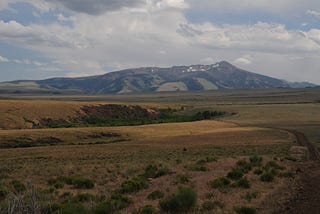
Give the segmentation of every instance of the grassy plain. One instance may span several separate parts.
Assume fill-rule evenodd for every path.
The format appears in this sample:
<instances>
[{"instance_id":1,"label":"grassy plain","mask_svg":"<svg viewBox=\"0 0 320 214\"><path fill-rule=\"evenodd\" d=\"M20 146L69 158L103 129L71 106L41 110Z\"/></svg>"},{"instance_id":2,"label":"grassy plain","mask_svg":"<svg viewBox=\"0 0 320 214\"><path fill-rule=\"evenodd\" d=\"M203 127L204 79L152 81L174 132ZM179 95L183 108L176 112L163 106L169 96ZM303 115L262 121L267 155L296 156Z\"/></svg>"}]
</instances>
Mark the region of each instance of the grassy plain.
<instances>
[{"instance_id":1,"label":"grassy plain","mask_svg":"<svg viewBox=\"0 0 320 214\"><path fill-rule=\"evenodd\" d=\"M18 144L26 140L44 144L36 147L0 149L0 203L5 204L9 196L1 197L1 189L11 192L15 191L11 181L18 180L26 185L31 184L46 194L47 200L45 207L57 205L57 210L51 209L52 214L64 210L63 205L83 204L87 213L97 213L96 207L109 201L112 196L126 181L136 178L145 173L147 167L151 164L160 169L167 169L163 175L149 179L148 187L122 194L133 202L121 209L119 213L142 213L142 206L151 205L160 213L159 199L151 200L146 197L154 191L159 190L167 197L177 191L177 186L191 186L197 193L197 205L189 212L194 213L236 213L236 207L243 206L255 209L260 212L270 213L277 209L276 197L271 197L280 190L293 184L297 162L292 155L292 148L298 148L295 137L284 129L292 129L303 131L313 143L320 144L319 128L320 124L320 89L291 90L287 89L273 89L253 91L229 91L196 93L168 93L107 96L28 96L2 97L0 110L1 126L11 130L0 130L0 145ZM216 110L229 112L235 114L213 120L179 123L157 124L138 126L67 128L45 129L26 129L24 117L31 119L45 117L64 118L76 114L82 105L95 105L101 103L116 103L149 107L175 108L179 109L183 108L185 112L195 112L205 110ZM250 170L244 173L250 184L250 188L244 188L231 179L231 184L222 188L213 188L210 182L220 177L226 177L233 168L237 168L237 161L245 159L248 163L251 155L257 155L263 159L261 165L252 165ZM62 176L87 178L94 182L94 188L77 188L72 184L54 185L48 183L48 179L55 179ZM261 175L255 172L261 170L265 173L272 169L267 167L270 160L280 166L275 172L273 182L262 182ZM82 201L74 198L85 193L90 194L90 199ZM49 139L60 139L54 143L45 143ZM16 192L15 196L25 194ZM18 126L23 129L11 129Z\"/></svg>"}]
</instances>

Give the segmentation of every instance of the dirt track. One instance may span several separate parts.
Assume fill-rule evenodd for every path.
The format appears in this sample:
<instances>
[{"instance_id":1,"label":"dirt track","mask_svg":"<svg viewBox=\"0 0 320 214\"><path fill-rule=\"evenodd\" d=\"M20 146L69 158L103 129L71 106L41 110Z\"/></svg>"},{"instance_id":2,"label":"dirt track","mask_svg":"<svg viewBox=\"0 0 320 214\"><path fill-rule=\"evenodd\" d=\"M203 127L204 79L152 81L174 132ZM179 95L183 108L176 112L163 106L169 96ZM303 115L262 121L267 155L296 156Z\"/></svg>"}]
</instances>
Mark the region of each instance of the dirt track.
<instances>
[{"instance_id":1,"label":"dirt track","mask_svg":"<svg viewBox=\"0 0 320 214\"><path fill-rule=\"evenodd\" d=\"M294 195L292 199L286 203L283 210L276 213L295 214L320 214L320 154L318 150L307 138L303 133L295 131L289 131L296 136L299 144L308 148L309 152L309 156L310 162L301 164L301 166L299 166L299 170L300 178L298 182L298 191Z\"/></svg>"}]
</instances>

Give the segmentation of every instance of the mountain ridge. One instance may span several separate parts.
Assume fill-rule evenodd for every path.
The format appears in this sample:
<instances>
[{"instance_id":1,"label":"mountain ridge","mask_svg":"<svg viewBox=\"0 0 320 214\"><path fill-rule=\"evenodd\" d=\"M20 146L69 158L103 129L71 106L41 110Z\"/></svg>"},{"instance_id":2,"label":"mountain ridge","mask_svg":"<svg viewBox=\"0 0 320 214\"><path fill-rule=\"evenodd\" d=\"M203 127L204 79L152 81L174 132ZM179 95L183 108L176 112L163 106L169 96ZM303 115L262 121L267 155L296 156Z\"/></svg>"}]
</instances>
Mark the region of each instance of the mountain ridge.
<instances>
[{"instance_id":1,"label":"mountain ridge","mask_svg":"<svg viewBox=\"0 0 320 214\"><path fill-rule=\"evenodd\" d=\"M102 75L84 77L70 78L63 77L32 81L15 81L4 83L0 83L0 93L7 91L12 91L14 87L16 92L24 93L24 90L39 90L44 93L49 91L58 93L63 92L76 92L90 94L111 94L134 93L172 91L201 91L225 89L245 89L270 88L310 87L317 86L308 82L296 83L291 83L287 81L247 71L239 68L225 61L221 61L214 64L208 65L173 66L168 68L154 67L143 67L110 72Z\"/></svg>"}]
</instances>

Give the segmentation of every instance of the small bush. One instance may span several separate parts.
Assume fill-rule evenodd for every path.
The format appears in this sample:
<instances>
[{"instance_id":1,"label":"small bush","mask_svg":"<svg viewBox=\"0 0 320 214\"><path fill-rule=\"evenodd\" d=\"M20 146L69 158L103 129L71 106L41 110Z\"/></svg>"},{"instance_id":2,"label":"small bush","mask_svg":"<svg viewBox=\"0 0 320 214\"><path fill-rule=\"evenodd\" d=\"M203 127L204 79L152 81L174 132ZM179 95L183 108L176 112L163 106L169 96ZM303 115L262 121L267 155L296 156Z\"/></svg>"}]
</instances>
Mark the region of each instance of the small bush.
<instances>
[{"instance_id":1,"label":"small bush","mask_svg":"<svg viewBox=\"0 0 320 214\"><path fill-rule=\"evenodd\" d=\"M263 172L263 170L259 168L257 169L256 169L252 172L257 175L261 175Z\"/></svg>"},{"instance_id":2,"label":"small bush","mask_svg":"<svg viewBox=\"0 0 320 214\"><path fill-rule=\"evenodd\" d=\"M281 172L277 175L280 177L293 178L294 178L294 174L291 172Z\"/></svg>"},{"instance_id":3,"label":"small bush","mask_svg":"<svg viewBox=\"0 0 320 214\"><path fill-rule=\"evenodd\" d=\"M149 184L149 180L146 178L142 176L138 176L138 177L133 178L129 180L124 181L121 185L120 192L123 193L130 193L139 191L139 190L148 188Z\"/></svg>"},{"instance_id":4,"label":"small bush","mask_svg":"<svg viewBox=\"0 0 320 214\"><path fill-rule=\"evenodd\" d=\"M250 207L242 206L240 207L236 207L235 209L236 213L241 214L254 214L256 213L256 209Z\"/></svg>"},{"instance_id":5,"label":"small bush","mask_svg":"<svg viewBox=\"0 0 320 214\"><path fill-rule=\"evenodd\" d=\"M264 182L272 182L274 179L275 175L273 173L269 172L267 172L263 173L260 177L260 180Z\"/></svg>"},{"instance_id":6,"label":"small bush","mask_svg":"<svg viewBox=\"0 0 320 214\"><path fill-rule=\"evenodd\" d=\"M283 170L286 168L280 165L274 161L268 161L265 166L265 168L264 166L265 170L269 170L271 168L277 170Z\"/></svg>"},{"instance_id":7,"label":"small bush","mask_svg":"<svg viewBox=\"0 0 320 214\"><path fill-rule=\"evenodd\" d=\"M25 186L21 181L17 180L12 180L10 183L12 186L15 192L21 193L22 192L26 190L26 187Z\"/></svg>"},{"instance_id":8,"label":"small bush","mask_svg":"<svg viewBox=\"0 0 320 214\"><path fill-rule=\"evenodd\" d=\"M140 209L139 214L155 214L156 213L156 209L151 205L148 205L144 206L144 207Z\"/></svg>"},{"instance_id":9,"label":"small bush","mask_svg":"<svg viewBox=\"0 0 320 214\"><path fill-rule=\"evenodd\" d=\"M207 167L203 165L197 164L192 164L185 166L186 169L192 171L204 171L202 172L208 171Z\"/></svg>"},{"instance_id":10,"label":"small bush","mask_svg":"<svg viewBox=\"0 0 320 214\"><path fill-rule=\"evenodd\" d=\"M8 194L8 191L4 188L0 186L0 201L4 200Z\"/></svg>"},{"instance_id":11,"label":"small bush","mask_svg":"<svg viewBox=\"0 0 320 214\"><path fill-rule=\"evenodd\" d=\"M90 179L79 177L75 177L74 179L73 177L72 183L75 188L80 189L92 189L94 186L94 181Z\"/></svg>"},{"instance_id":12,"label":"small bush","mask_svg":"<svg viewBox=\"0 0 320 214\"><path fill-rule=\"evenodd\" d=\"M212 162L216 162L217 160L218 159L213 156L209 156L207 157L206 158L206 162L208 163Z\"/></svg>"},{"instance_id":13,"label":"small bush","mask_svg":"<svg viewBox=\"0 0 320 214\"><path fill-rule=\"evenodd\" d=\"M230 184L230 180L224 177L221 177L217 178L210 182L211 187L214 188L222 188L226 187Z\"/></svg>"},{"instance_id":14,"label":"small bush","mask_svg":"<svg viewBox=\"0 0 320 214\"><path fill-rule=\"evenodd\" d=\"M190 180L189 175L185 174L180 174L182 175L177 175L177 182L175 183L185 184L189 182Z\"/></svg>"},{"instance_id":15,"label":"small bush","mask_svg":"<svg viewBox=\"0 0 320 214\"><path fill-rule=\"evenodd\" d=\"M65 203L67 204L62 204L60 208L61 212L61 213L66 214L76 214L74 213L81 214L87 214L88 212L88 210L84 207L85 206L79 203Z\"/></svg>"},{"instance_id":16,"label":"small bush","mask_svg":"<svg viewBox=\"0 0 320 214\"><path fill-rule=\"evenodd\" d=\"M255 191L256 192L247 192L245 196L243 197L249 202L251 202L251 200L257 198L259 195L259 193Z\"/></svg>"},{"instance_id":17,"label":"small bush","mask_svg":"<svg viewBox=\"0 0 320 214\"><path fill-rule=\"evenodd\" d=\"M157 178L162 176L167 175L171 172L169 168L165 167L159 169L158 170L154 178Z\"/></svg>"},{"instance_id":18,"label":"small bush","mask_svg":"<svg viewBox=\"0 0 320 214\"><path fill-rule=\"evenodd\" d=\"M154 191L147 196L147 199L152 200L154 200L159 199L164 197L164 193L159 190L155 190L157 191Z\"/></svg>"},{"instance_id":19,"label":"small bush","mask_svg":"<svg viewBox=\"0 0 320 214\"><path fill-rule=\"evenodd\" d=\"M224 204L222 202L218 201L207 201L203 202L201 207L202 211L211 211L216 208L218 207L222 209L224 206Z\"/></svg>"},{"instance_id":20,"label":"small bush","mask_svg":"<svg viewBox=\"0 0 320 214\"><path fill-rule=\"evenodd\" d=\"M261 157L257 155L251 155L249 159L252 166L261 166L262 162L262 157Z\"/></svg>"},{"instance_id":21,"label":"small bush","mask_svg":"<svg viewBox=\"0 0 320 214\"><path fill-rule=\"evenodd\" d=\"M159 203L161 211L171 213L181 213L190 211L193 207L195 207L197 200L197 195L195 191L191 188L187 187L180 187L177 193L170 196L161 200L160 201Z\"/></svg>"},{"instance_id":22,"label":"small bush","mask_svg":"<svg viewBox=\"0 0 320 214\"><path fill-rule=\"evenodd\" d=\"M79 194L73 197L72 200L72 201L77 202L89 202L94 199L94 195L87 193L82 193L84 194Z\"/></svg>"},{"instance_id":23,"label":"small bush","mask_svg":"<svg viewBox=\"0 0 320 214\"><path fill-rule=\"evenodd\" d=\"M166 175L170 173L170 169L166 167L163 167L159 169L156 165L152 164L148 165L145 169L145 171L143 175L143 176L147 178L156 178Z\"/></svg>"},{"instance_id":24,"label":"small bush","mask_svg":"<svg viewBox=\"0 0 320 214\"><path fill-rule=\"evenodd\" d=\"M47 182L49 183L47 184L53 186L57 189L59 189L64 187L64 183L63 180L59 179L50 178Z\"/></svg>"},{"instance_id":25,"label":"small bush","mask_svg":"<svg viewBox=\"0 0 320 214\"><path fill-rule=\"evenodd\" d=\"M250 188L250 183L248 179L246 178L242 178L240 179L236 182L236 186L242 188L246 188L246 189Z\"/></svg>"},{"instance_id":26,"label":"small bush","mask_svg":"<svg viewBox=\"0 0 320 214\"><path fill-rule=\"evenodd\" d=\"M61 176L54 179L52 178L48 180L48 184L53 186L58 189L61 188L63 188L64 184L71 185L75 186L74 187L74 188L81 189L92 189L94 186L94 182L93 180L81 177L67 177Z\"/></svg>"},{"instance_id":27,"label":"small bush","mask_svg":"<svg viewBox=\"0 0 320 214\"><path fill-rule=\"evenodd\" d=\"M248 173L252 168L252 167L251 163L250 163L245 160L239 160L236 164L238 169L242 171L244 173Z\"/></svg>"},{"instance_id":28,"label":"small bush","mask_svg":"<svg viewBox=\"0 0 320 214\"><path fill-rule=\"evenodd\" d=\"M233 168L227 175L228 178L233 180L237 180L243 177L243 173L242 170L241 170L238 168Z\"/></svg>"},{"instance_id":29,"label":"small bush","mask_svg":"<svg viewBox=\"0 0 320 214\"><path fill-rule=\"evenodd\" d=\"M207 163L207 161L203 159L199 160L196 162L196 165L203 165Z\"/></svg>"},{"instance_id":30,"label":"small bush","mask_svg":"<svg viewBox=\"0 0 320 214\"><path fill-rule=\"evenodd\" d=\"M122 195L118 194L113 194L110 199L103 203L102 203L96 207L95 212L95 214L107 214L114 213L127 207L133 202L128 198Z\"/></svg>"}]
</instances>

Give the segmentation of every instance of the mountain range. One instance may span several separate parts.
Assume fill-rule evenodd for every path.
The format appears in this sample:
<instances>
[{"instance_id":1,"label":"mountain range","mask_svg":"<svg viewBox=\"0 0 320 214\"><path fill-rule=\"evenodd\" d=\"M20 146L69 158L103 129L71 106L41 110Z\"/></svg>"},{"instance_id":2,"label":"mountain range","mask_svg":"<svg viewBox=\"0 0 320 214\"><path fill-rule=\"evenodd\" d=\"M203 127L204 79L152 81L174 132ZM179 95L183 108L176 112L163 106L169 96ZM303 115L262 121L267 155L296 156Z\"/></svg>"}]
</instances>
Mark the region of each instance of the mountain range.
<instances>
[{"instance_id":1,"label":"mountain range","mask_svg":"<svg viewBox=\"0 0 320 214\"><path fill-rule=\"evenodd\" d=\"M101 75L77 78L54 78L42 80L24 80L0 83L0 93L53 93L57 94L64 93L108 94L134 93L172 91L199 91L208 90L231 89L246 89L269 88L311 87L317 86L307 82L298 82L292 83L287 81L274 78L243 70L225 61L223 61L210 65L173 66L169 68L149 67L129 69L119 71L111 72Z\"/></svg>"}]
</instances>

